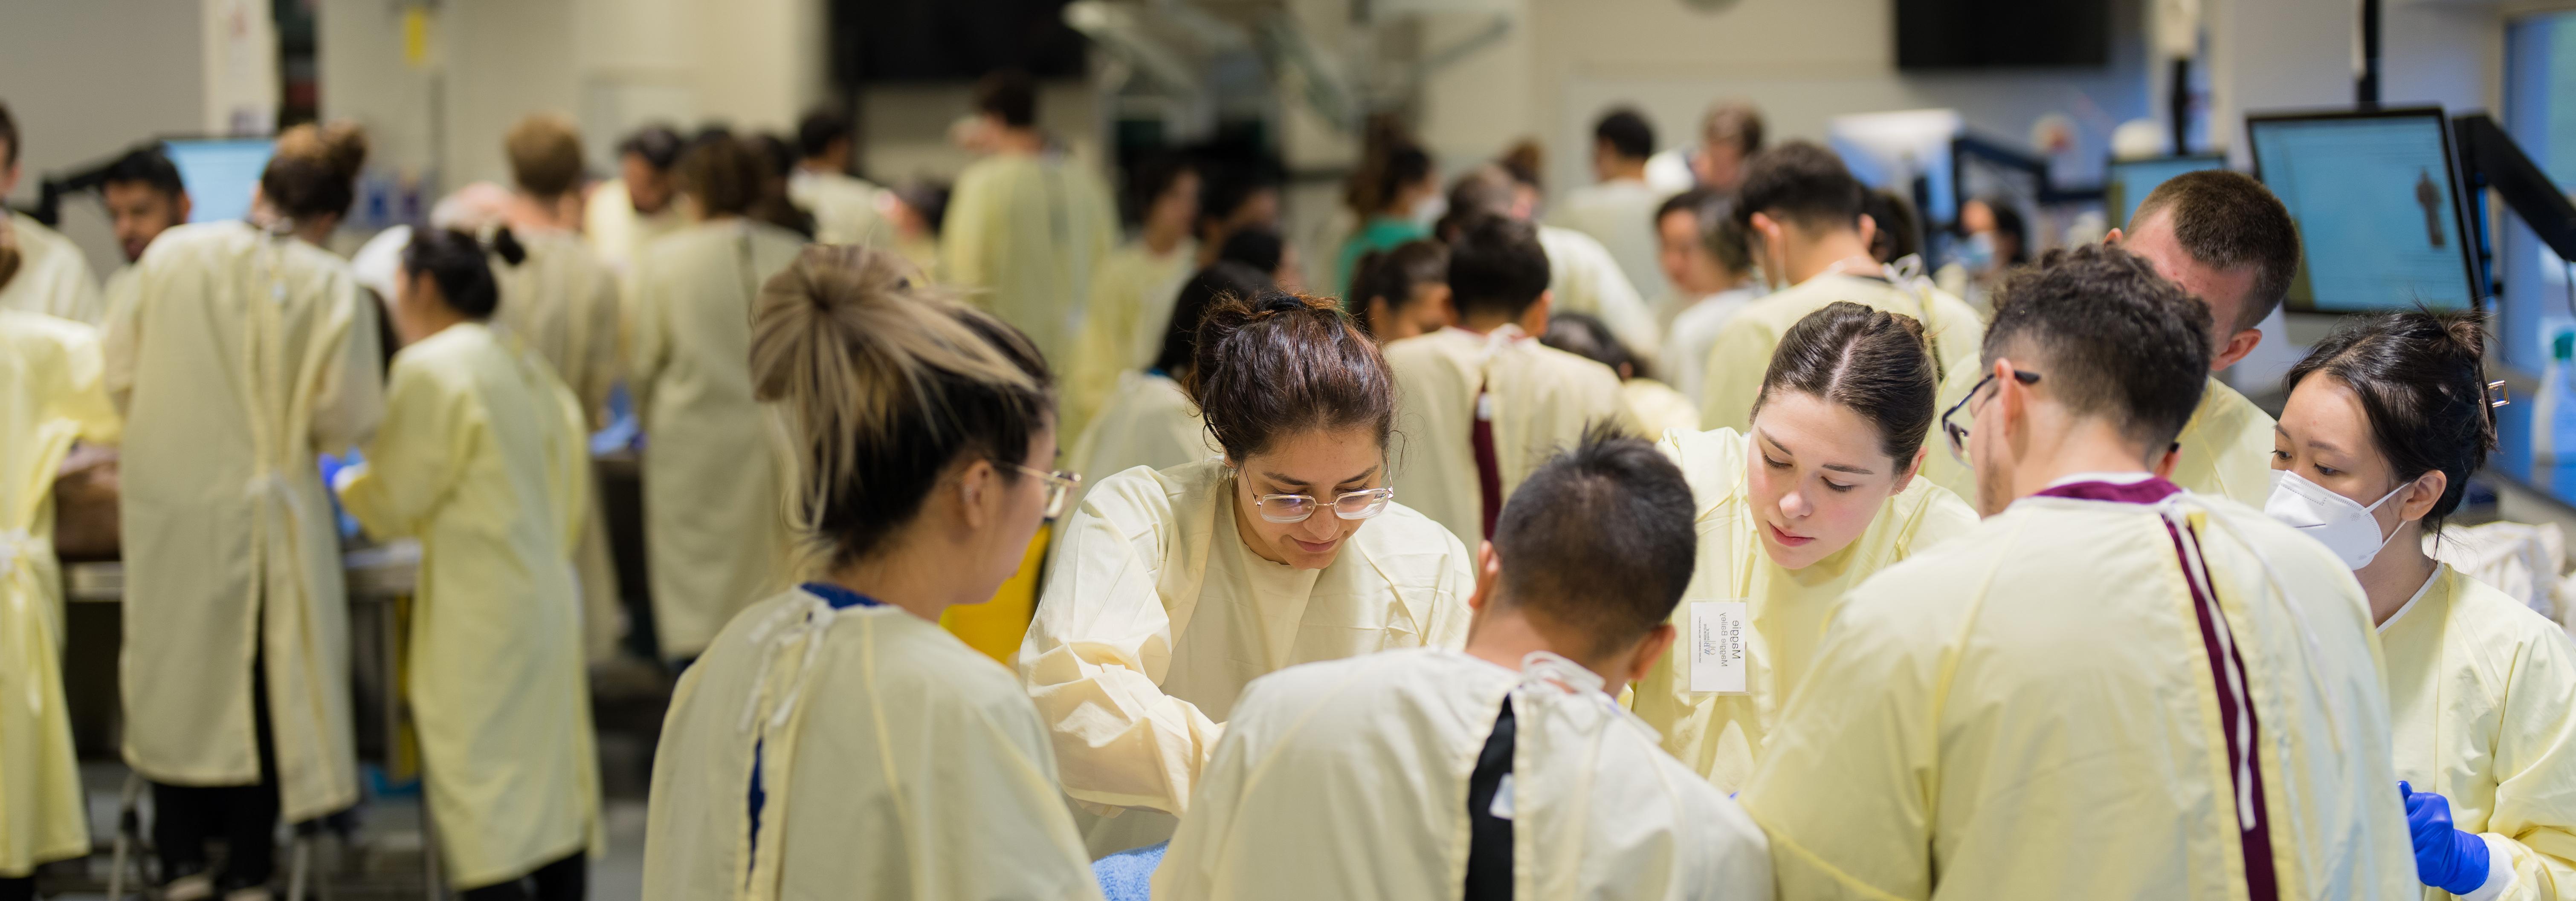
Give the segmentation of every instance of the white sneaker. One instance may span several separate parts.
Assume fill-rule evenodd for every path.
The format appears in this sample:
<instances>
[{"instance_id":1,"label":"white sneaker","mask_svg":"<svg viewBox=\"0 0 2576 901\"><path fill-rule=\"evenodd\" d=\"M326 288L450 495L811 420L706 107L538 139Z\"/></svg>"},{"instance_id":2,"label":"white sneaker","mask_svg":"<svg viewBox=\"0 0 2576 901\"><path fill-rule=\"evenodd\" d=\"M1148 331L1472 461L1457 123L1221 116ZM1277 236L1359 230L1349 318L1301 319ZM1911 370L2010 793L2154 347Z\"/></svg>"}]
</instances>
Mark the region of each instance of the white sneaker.
<instances>
[{"instance_id":1,"label":"white sneaker","mask_svg":"<svg viewBox=\"0 0 2576 901\"><path fill-rule=\"evenodd\" d=\"M161 901L206 901L214 895L214 886L211 874L199 873L178 878L164 885L161 890Z\"/></svg>"}]
</instances>

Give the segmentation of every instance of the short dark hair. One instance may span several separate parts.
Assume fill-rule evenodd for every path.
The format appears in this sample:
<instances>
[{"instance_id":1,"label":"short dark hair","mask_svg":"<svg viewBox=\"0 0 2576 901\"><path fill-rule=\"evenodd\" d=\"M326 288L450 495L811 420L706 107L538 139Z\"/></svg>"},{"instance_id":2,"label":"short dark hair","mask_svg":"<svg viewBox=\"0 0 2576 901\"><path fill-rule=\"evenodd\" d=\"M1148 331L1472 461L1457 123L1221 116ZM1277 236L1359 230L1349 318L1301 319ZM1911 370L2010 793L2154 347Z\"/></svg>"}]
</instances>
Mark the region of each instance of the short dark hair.
<instances>
[{"instance_id":1,"label":"short dark hair","mask_svg":"<svg viewBox=\"0 0 2576 901\"><path fill-rule=\"evenodd\" d=\"M1203 233L1207 224L1225 221L1259 194L1278 189L1279 179L1268 163L1257 160L1208 161L1199 171L1201 175L1199 222Z\"/></svg>"},{"instance_id":2,"label":"short dark hair","mask_svg":"<svg viewBox=\"0 0 2576 901\"><path fill-rule=\"evenodd\" d=\"M1187 387L1218 444L1238 464L1269 449L1280 440L1311 429L1359 427L1370 430L1383 449L1392 430L1395 396L1393 377L1375 342L1360 332L1332 299L1294 296L1271 290L1256 298L1226 300L1213 305L1199 322L1193 369Z\"/></svg>"},{"instance_id":3,"label":"short dark hair","mask_svg":"<svg viewBox=\"0 0 2576 901\"><path fill-rule=\"evenodd\" d=\"M1515 202L1515 178L1500 165L1487 164L1471 169L1453 181L1447 195L1447 212L1435 230L1443 240L1453 240L1456 233L1476 218L1487 216L1507 216Z\"/></svg>"},{"instance_id":4,"label":"short dark hair","mask_svg":"<svg viewBox=\"0 0 2576 901\"><path fill-rule=\"evenodd\" d=\"M1199 324L1211 307L1229 300L1251 300L1276 291L1270 272L1235 262L1221 260L1195 273L1183 286L1176 297L1162 344L1152 367L1174 377L1186 373L1194 361Z\"/></svg>"},{"instance_id":5,"label":"short dark hair","mask_svg":"<svg viewBox=\"0 0 2576 901\"><path fill-rule=\"evenodd\" d=\"M1132 169L1127 179L1124 200L1126 221L1141 222L1157 202L1185 176L1196 173L1196 167L1185 157L1176 153L1159 153L1147 158Z\"/></svg>"},{"instance_id":6,"label":"short dark hair","mask_svg":"<svg viewBox=\"0 0 2576 901\"><path fill-rule=\"evenodd\" d=\"M1524 312L1548 289L1551 277L1550 263L1533 225L1506 217L1487 215L1467 220L1451 240L1447 278L1459 313L1499 313L1516 318Z\"/></svg>"},{"instance_id":7,"label":"short dark hair","mask_svg":"<svg viewBox=\"0 0 2576 901\"><path fill-rule=\"evenodd\" d=\"M693 143L675 168L677 189L693 198L705 216L746 214L764 195L767 163L753 147L728 135L716 134L702 137Z\"/></svg>"},{"instance_id":8,"label":"short dark hair","mask_svg":"<svg viewBox=\"0 0 2576 901\"><path fill-rule=\"evenodd\" d=\"M849 117L843 112L827 107L810 111L799 122L796 134L797 151L805 158L817 157L829 152L833 144L853 139L854 131Z\"/></svg>"},{"instance_id":9,"label":"short dark hair","mask_svg":"<svg viewBox=\"0 0 2576 901\"><path fill-rule=\"evenodd\" d=\"M1906 256L1918 254L1922 248L1919 220L1910 201L1890 191L1875 188L1865 195L1865 213L1870 216L1876 226L1870 248L1873 258L1883 263L1889 263Z\"/></svg>"},{"instance_id":10,"label":"short dark hair","mask_svg":"<svg viewBox=\"0 0 2576 901\"><path fill-rule=\"evenodd\" d=\"M5 145L6 151L5 156L0 156L0 168L6 168L17 164L21 151L21 136L13 116L5 101L0 101L0 145Z\"/></svg>"},{"instance_id":11,"label":"short dark hair","mask_svg":"<svg viewBox=\"0 0 2576 901\"><path fill-rule=\"evenodd\" d=\"M1738 218L1748 221L1753 213L1761 213L1809 228L1855 228L1859 216L1865 212L1865 189L1838 157L1825 147L1806 141L1793 141L1753 156L1739 190Z\"/></svg>"},{"instance_id":12,"label":"short dark hair","mask_svg":"<svg viewBox=\"0 0 2576 901\"><path fill-rule=\"evenodd\" d=\"M109 166L102 174L100 181L101 187L123 184L141 184L173 200L185 196L186 190L178 170L165 154L158 143L145 143L134 148Z\"/></svg>"},{"instance_id":13,"label":"short dark hair","mask_svg":"<svg viewBox=\"0 0 2576 901\"><path fill-rule=\"evenodd\" d=\"M1702 141L1732 143L1744 157L1749 158L1763 150L1765 139L1765 121L1758 108L1746 100L1723 100L1715 103L1705 112L1702 122Z\"/></svg>"},{"instance_id":14,"label":"short dark hair","mask_svg":"<svg viewBox=\"0 0 2576 901\"><path fill-rule=\"evenodd\" d=\"M1643 159L1653 155L1656 138L1652 125L1637 111L1632 108L1621 107L1604 114L1597 122L1594 129L1594 137L1597 143L1606 143L1621 157L1631 159Z\"/></svg>"},{"instance_id":15,"label":"short dark hair","mask_svg":"<svg viewBox=\"0 0 2576 901\"><path fill-rule=\"evenodd\" d=\"M1028 128L1035 125L1037 116L1037 92L1035 83L1028 73L1016 70L1000 70L988 74L979 79L974 88L974 105L978 112L995 116L1007 126L1015 128Z\"/></svg>"},{"instance_id":16,"label":"short dark hair","mask_svg":"<svg viewBox=\"0 0 2576 901\"><path fill-rule=\"evenodd\" d=\"M1499 602L1546 625L1573 631L1587 639L1591 656L1613 654L1635 645L1670 617L1692 578L1697 551L1692 490L1676 465L1647 441L1623 436L1606 424L1595 424L1575 447L1550 459L1521 482L1502 509L1492 541L1501 566Z\"/></svg>"},{"instance_id":17,"label":"short dark hair","mask_svg":"<svg viewBox=\"0 0 2576 901\"><path fill-rule=\"evenodd\" d=\"M1354 266L1347 306L1365 331L1369 328L1366 312L1371 301L1384 298L1392 311L1402 309L1410 302L1416 288L1427 283L1446 284L1449 255L1444 245L1429 239L1415 239L1385 250L1368 252Z\"/></svg>"},{"instance_id":18,"label":"short dark hair","mask_svg":"<svg viewBox=\"0 0 2576 901\"><path fill-rule=\"evenodd\" d=\"M2141 202L2129 225L2133 229L2155 211L2168 211L2176 240L2194 261L2219 269L2255 267L2256 273L2252 302L2244 306L2233 329L2254 328L2283 302L2295 277L2302 257L2300 234L2282 202L2260 182L2246 174L2223 170L2206 170L2181 174L2162 182Z\"/></svg>"},{"instance_id":19,"label":"short dark hair","mask_svg":"<svg viewBox=\"0 0 2576 901\"><path fill-rule=\"evenodd\" d=\"M1926 340L1924 326L1914 318L1847 301L1836 301L1803 317L1783 335L1770 362L1752 410L1755 415L1781 391L1796 391L1854 411L1878 429L1881 447L1901 471L1912 465L1933 421L1940 376Z\"/></svg>"},{"instance_id":20,"label":"short dark hair","mask_svg":"<svg viewBox=\"0 0 2576 901\"><path fill-rule=\"evenodd\" d=\"M1626 376L1632 378L1652 377L1645 371L1644 363L1611 331L1603 320L1590 314L1578 312L1552 313L1545 335L1540 336L1541 343L1547 347L1593 360L1617 372L1623 365L1629 367Z\"/></svg>"},{"instance_id":21,"label":"short dark hair","mask_svg":"<svg viewBox=\"0 0 2576 901\"><path fill-rule=\"evenodd\" d=\"M1732 193L1698 186L1667 199L1658 209L1655 222L1660 223L1664 217L1678 213L1690 213L1694 218L1700 246L1731 272L1742 274L1751 269L1752 261L1743 226L1735 217L1736 202Z\"/></svg>"},{"instance_id":22,"label":"short dark hair","mask_svg":"<svg viewBox=\"0 0 2576 901\"><path fill-rule=\"evenodd\" d=\"M1265 273L1274 273L1279 269L1285 254L1285 242L1275 230L1261 226L1249 226L1232 231L1219 249L1218 259L1242 264Z\"/></svg>"},{"instance_id":23,"label":"short dark hair","mask_svg":"<svg viewBox=\"0 0 2576 901\"><path fill-rule=\"evenodd\" d=\"M2357 395L2370 422L2375 444L2400 480L2411 481L2437 469L2447 476L2446 489L2424 518L2425 531L2435 532L2461 502L2468 481L2499 443L2483 366L2484 334L2478 313L2439 313L2422 309L2349 319L2288 372L2283 385L2292 390L2310 375L2322 375L2343 383Z\"/></svg>"},{"instance_id":24,"label":"short dark hair","mask_svg":"<svg viewBox=\"0 0 2576 901\"><path fill-rule=\"evenodd\" d=\"M2112 422L2128 439L2151 452L2161 452L2186 426L2198 405L2208 377L2210 312L2207 305L2160 276L2145 260L2111 245L2087 245L2047 253L2038 265L2015 271L1996 292L1995 315L1982 344L1982 363L1987 366L2018 347L2039 356L2033 371L2045 377L2045 386L2073 410Z\"/></svg>"},{"instance_id":25,"label":"short dark hair","mask_svg":"<svg viewBox=\"0 0 2576 901\"><path fill-rule=\"evenodd\" d=\"M676 165L684 148L685 141L673 128L661 125L652 125L639 129L617 145L619 156L632 155L640 157L652 168L658 171L668 171Z\"/></svg>"},{"instance_id":26,"label":"short dark hair","mask_svg":"<svg viewBox=\"0 0 2576 901\"><path fill-rule=\"evenodd\" d=\"M494 246L488 249L472 234L443 228L421 228L414 231L402 254L402 269L408 273L430 276L446 305L469 320L486 321L494 315L500 300L497 282L486 253L498 253L513 265L525 256L506 226L497 232Z\"/></svg>"}]
</instances>

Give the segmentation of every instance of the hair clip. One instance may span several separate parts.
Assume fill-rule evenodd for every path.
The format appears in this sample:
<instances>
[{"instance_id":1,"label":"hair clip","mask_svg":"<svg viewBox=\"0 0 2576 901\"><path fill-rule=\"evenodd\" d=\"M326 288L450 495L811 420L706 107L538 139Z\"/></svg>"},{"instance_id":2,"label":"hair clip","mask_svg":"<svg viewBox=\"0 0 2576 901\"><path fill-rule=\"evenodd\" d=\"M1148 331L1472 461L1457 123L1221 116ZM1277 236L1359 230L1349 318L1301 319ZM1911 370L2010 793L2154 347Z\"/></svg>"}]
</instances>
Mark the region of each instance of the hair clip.
<instances>
[{"instance_id":1,"label":"hair clip","mask_svg":"<svg viewBox=\"0 0 2576 901\"><path fill-rule=\"evenodd\" d=\"M2494 399L2489 402L2489 408L2495 408L2509 405L2509 391L2506 381L2498 380L2487 384L2486 389Z\"/></svg>"}]
</instances>

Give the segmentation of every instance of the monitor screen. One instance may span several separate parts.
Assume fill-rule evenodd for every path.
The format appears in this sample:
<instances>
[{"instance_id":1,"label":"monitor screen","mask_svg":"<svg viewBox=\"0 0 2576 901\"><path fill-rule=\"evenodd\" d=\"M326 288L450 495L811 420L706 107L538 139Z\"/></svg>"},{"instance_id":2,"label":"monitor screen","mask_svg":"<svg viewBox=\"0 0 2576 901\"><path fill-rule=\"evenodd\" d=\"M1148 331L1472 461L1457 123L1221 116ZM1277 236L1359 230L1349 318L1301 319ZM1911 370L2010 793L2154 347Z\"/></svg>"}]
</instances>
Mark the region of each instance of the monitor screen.
<instances>
[{"instance_id":1,"label":"monitor screen","mask_svg":"<svg viewBox=\"0 0 2576 901\"><path fill-rule=\"evenodd\" d=\"M2105 185L2105 208L2115 226L2125 228L2133 221L2138 207L2155 188L2175 176L2190 172L2225 168L2226 160L2222 155L2163 157L2112 161L2107 165Z\"/></svg>"},{"instance_id":2,"label":"monitor screen","mask_svg":"<svg viewBox=\"0 0 2576 901\"><path fill-rule=\"evenodd\" d=\"M274 140L261 139L173 139L164 141L165 152L179 172L192 204L190 222L236 221L248 215L253 191L273 151Z\"/></svg>"},{"instance_id":3,"label":"monitor screen","mask_svg":"<svg viewBox=\"0 0 2576 901\"><path fill-rule=\"evenodd\" d=\"M2445 119L2438 109L2248 118L2248 129L2258 177L2280 198L2299 227L2304 260L2286 301L2292 310L2331 313L2410 308L2468 309L2476 305L2474 262L2466 238Z\"/></svg>"}]
</instances>

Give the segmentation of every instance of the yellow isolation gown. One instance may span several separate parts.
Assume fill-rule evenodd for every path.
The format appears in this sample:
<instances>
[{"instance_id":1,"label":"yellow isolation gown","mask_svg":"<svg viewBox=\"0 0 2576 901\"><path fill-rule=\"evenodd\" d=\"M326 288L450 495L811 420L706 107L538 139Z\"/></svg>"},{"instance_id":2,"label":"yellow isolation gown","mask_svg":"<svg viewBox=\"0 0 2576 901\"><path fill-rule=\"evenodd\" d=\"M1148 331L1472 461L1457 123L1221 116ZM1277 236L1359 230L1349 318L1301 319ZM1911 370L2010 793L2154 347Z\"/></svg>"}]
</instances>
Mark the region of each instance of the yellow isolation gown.
<instances>
[{"instance_id":1,"label":"yellow isolation gown","mask_svg":"<svg viewBox=\"0 0 2576 901\"><path fill-rule=\"evenodd\" d=\"M2490 849L2490 866L2511 874L2508 883L2490 887L2490 901L2557 901L2576 897L2576 730L2568 704L2576 695L2576 651L2564 630L2508 596L2443 564L2418 595L2381 627L2392 713L2396 777L2449 800L2455 828L2479 834ZM2451 897L2430 887L2421 890L2428 901Z\"/></svg>"},{"instance_id":2,"label":"yellow isolation gown","mask_svg":"<svg viewBox=\"0 0 2576 901\"><path fill-rule=\"evenodd\" d=\"M251 693L253 660L263 659L283 818L296 823L344 808L358 800L348 692L347 607L338 537L314 460L317 452L342 452L372 434L383 412L376 309L342 260L319 248L236 221L182 226L160 234L139 264L135 294L106 329L106 383L127 416L120 477L126 587L122 665L125 761L155 782L200 787L259 783Z\"/></svg>"},{"instance_id":3,"label":"yellow isolation gown","mask_svg":"<svg viewBox=\"0 0 2576 901\"><path fill-rule=\"evenodd\" d=\"M1067 458L1073 471L1084 476L1086 492L1111 476L1139 466L1158 471L1223 455L1220 447L1216 445L1195 405L1178 383L1164 375L1132 371L1123 374L1110 403L1081 435Z\"/></svg>"},{"instance_id":4,"label":"yellow isolation gown","mask_svg":"<svg viewBox=\"0 0 2576 901\"><path fill-rule=\"evenodd\" d=\"M998 899L1097 899L1100 891L1057 785L1047 730L1010 673L931 623L893 606L869 606L843 590L840 603L802 588L758 603L729 625L677 685L654 764L643 879L644 901L847 897L955 901ZM756 778L763 797L756 823L748 804Z\"/></svg>"},{"instance_id":5,"label":"yellow isolation gown","mask_svg":"<svg viewBox=\"0 0 2576 901\"><path fill-rule=\"evenodd\" d=\"M2398 899L2419 895L2405 817L2393 785L2380 650L2359 585L2324 546L2245 507L2151 480L2115 487L2098 482L2051 490L2100 492L2106 499L2028 496L1963 535L1875 575L1843 599L1739 800L1769 836L1781 897L1889 899L2246 898L2248 846L2264 849L2281 899ZM2254 717L2224 716L2250 696Z\"/></svg>"},{"instance_id":6,"label":"yellow isolation gown","mask_svg":"<svg viewBox=\"0 0 2576 901\"><path fill-rule=\"evenodd\" d=\"M879 211L878 204L881 187L847 174L811 171L800 166L789 176L787 188L791 202L814 217L816 243L843 245L858 245L891 249L896 241L892 226Z\"/></svg>"},{"instance_id":7,"label":"yellow isolation gown","mask_svg":"<svg viewBox=\"0 0 2576 901\"><path fill-rule=\"evenodd\" d=\"M1359 526L1323 570L1294 569L1256 556L1238 534L1233 504L1239 491L1221 460L1207 460L1157 472L1131 469L1096 485L1063 528L1037 612L1017 658L1019 676L1052 736L1066 794L1086 807L1080 820L1095 855L1168 839L1243 685L1290 665L1408 647L1459 647L1464 641L1474 580L1470 553L1435 522L1397 502Z\"/></svg>"},{"instance_id":8,"label":"yellow isolation gown","mask_svg":"<svg viewBox=\"0 0 2576 901\"><path fill-rule=\"evenodd\" d=\"M1538 238L1550 261L1552 311L1585 313L1602 319L1616 338L1634 354L1652 363L1662 349L1662 334L1647 303L1603 244L1589 235L1571 229L1542 225L1537 228Z\"/></svg>"},{"instance_id":9,"label":"yellow isolation gown","mask_svg":"<svg viewBox=\"0 0 2576 901\"><path fill-rule=\"evenodd\" d=\"M1671 387L1653 379L1633 378L1621 383L1621 398L1629 429L1638 436L1651 440L1659 438L1668 431L1699 432L1699 414L1695 403Z\"/></svg>"},{"instance_id":10,"label":"yellow isolation gown","mask_svg":"<svg viewBox=\"0 0 2576 901\"><path fill-rule=\"evenodd\" d=\"M1579 232L1597 240L1618 265L1627 281L1642 296L1661 296L1671 289L1658 261L1660 247L1656 211L1671 194L1638 179L1621 178L1573 188L1549 215L1550 224Z\"/></svg>"},{"instance_id":11,"label":"yellow isolation gown","mask_svg":"<svg viewBox=\"0 0 2576 901\"><path fill-rule=\"evenodd\" d=\"M28 216L14 212L0 211L9 217L21 258L19 272L4 286L0 286L0 308L47 314L95 326L103 321L105 306L101 289L80 249L69 239Z\"/></svg>"},{"instance_id":12,"label":"yellow isolation gown","mask_svg":"<svg viewBox=\"0 0 2576 901\"><path fill-rule=\"evenodd\" d=\"M1112 391L1119 390L1125 373L1152 366L1164 343L1177 294L1194 270L1196 244L1184 240L1168 253L1156 255L1138 241L1122 246L1103 259L1091 284L1088 306L1078 339L1064 363L1062 418L1068 434L1080 435L1096 415L1114 400Z\"/></svg>"},{"instance_id":13,"label":"yellow isolation gown","mask_svg":"<svg viewBox=\"0 0 2576 901\"><path fill-rule=\"evenodd\" d=\"M583 234L603 263L620 272L630 272L645 248L655 241L686 227L688 223L676 198L659 213L647 215L638 213L622 180L609 180L592 189L585 202Z\"/></svg>"},{"instance_id":14,"label":"yellow isolation gown","mask_svg":"<svg viewBox=\"0 0 2576 901\"><path fill-rule=\"evenodd\" d=\"M349 471L340 497L349 513L377 538L414 537L421 542L420 576L411 628L407 692L419 731L428 802L450 877L463 889L504 882L587 848L604 851L596 763L571 550L583 520L590 475L579 404L539 358L514 351L483 326L466 322L408 345L393 359L384 424L366 448L366 465Z\"/></svg>"},{"instance_id":15,"label":"yellow isolation gown","mask_svg":"<svg viewBox=\"0 0 2576 901\"><path fill-rule=\"evenodd\" d=\"M1462 897L1470 849L1469 781L1506 703L1515 715L1509 787L1514 898L1769 900L1772 868L1762 833L1733 802L1658 749L1654 733L1601 691L1602 678L1555 654L1533 653L1519 672L1451 649L1413 649L1297 666L1258 680L1246 690L1155 879L1154 897L1180 899L1454 899Z\"/></svg>"},{"instance_id":16,"label":"yellow isolation gown","mask_svg":"<svg viewBox=\"0 0 2576 901\"><path fill-rule=\"evenodd\" d=\"M762 283L791 263L803 244L795 235L772 226L731 217L694 226L656 242L634 269L627 311L630 378L646 440L642 465L648 571L656 631L665 658L693 657L736 611L780 587L789 555L779 451L769 414L753 398L749 361L750 310Z\"/></svg>"},{"instance_id":17,"label":"yellow isolation gown","mask_svg":"<svg viewBox=\"0 0 2576 901\"><path fill-rule=\"evenodd\" d=\"M2270 462L2274 443L2275 419L2221 381L2211 377L2194 415L2175 440L2182 448L2170 481L2199 494L2226 498L2260 510L2271 492ZM1922 474L1964 498L1975 498L1976 482L1973 471L1946 452L1937 421ZM1987 374L1979 359L1972 357L1951 364L1941 391L1939 410L1949 410ZM1970 413L1963 409L1955 421L1967 426Z\"/></svg>"},{"instance_id":18,"label":"yellow isolation gown","mask_svg":"<svg viewBox=\"0 0 2576 901\"><path fill-rule=\"evenodd\" d=\"M1731 430L1666 435L1659 446L1680 467L1693 489L1698 555L1693 579L1670 621L1685 637L1693 634L1695 603L1744 602L1743 691L1693 691L1693 658L1689 642L1680 643L1633 686L1635 713L1662 734L1665 749L1724 792L1742 789L1762 758L1767 738L1779 727L1782 706L1811 667L1817 644L1843 595L1879 571L1974 528L1978 519L1972 508L1947 491L1919 478L1881 504L1864 533L1841 551L1794 572L1774 564L1762 544L1762 521L1747 493L1749 438Z\"/></svg>"},{"instance_id":19,"label":"yellow isolation gown","mask_svg":"<svg viewBox=\"0 0 2576 901\"><path fill-rule=\"evenodd\" d=\"M1751 410L1780 339L1800 320L1834 302L1847 301L1914 318L1924 325L1936 359L1936 372L1949 372L1958 361L1979 355L1985 327L1973 308L1954 296L1926 286L1918 293L1880 278L1828 272L1743 307L1726 321L1708 351L1702 388L1702 423L1705 428L1745 429L1749 424Z\"/></svg>"},{"instance_id":20,"label":"yellow isolation gown","mask_svg":"<svg viewBox=\"0 0 2576 901\"><path fill-rule=\"evenodd\" d=\"M958 178L941 232L944 277L951 283L971 291L970 298L1028 335L1050 361L1062 361L1072 351L1095 273L1119 234L1109 191L1094 171L1061 156L1003 153L974 162Z\"/></svg>"},{"instance_id":21,"label":"yellow isolation gown","mask_svg":"<svg viewBox=\"0 0 2576 901\"><path fill-rule=\"evenodd\" d=\"M620 301L617 277L577 235L559 230L516 235L528 255L515 267L496 258L492 262L502 297L493 325L495 330L541 356L581 404L584 433L607 426L610 393L622 377L619 355ZM595 662L616 654L622 610L603 508L597 490L583 492L583 527L573 550L582 609L585 655Z\"/></svg>"},{"instance_id":22,"label":"yellow isolation gown","mask_svg":"<svg viewBox=\"0 0 2576 901\"><path fill-rule=\"evenodd\" d=\"M10 437L0 443L0 878L25 878L41 863L83 856L91 847L79 770L63 694L61 655L63 639L61 580L51 541L54 519L51 491L59 467L75 441L115 443L120 425L103 387L101 353L96 332L88 326L39 314L0 309L0 433Z\"/></svg>"},{"instance_id":23,"label":"yellow isolation gown","mask_svg":"<svg viewBox=\"0 0 2576 901\"><path fill-rule=\"evenodd\" d=\"M1463 541L1483 540L1482 497L1472 440L1481 390L1488 404L1502 499L1508 497L1521 481L1553 455L1578 443L1586 426L1599 420L1625 424L1629 416L1615 372L1592 360L1544 346L1508 324L1487 336L1454 327L1391 343L1383 349L1398 390L1393 486L1399 500L1434 519Z\"/></svg>"}]
</instances>

